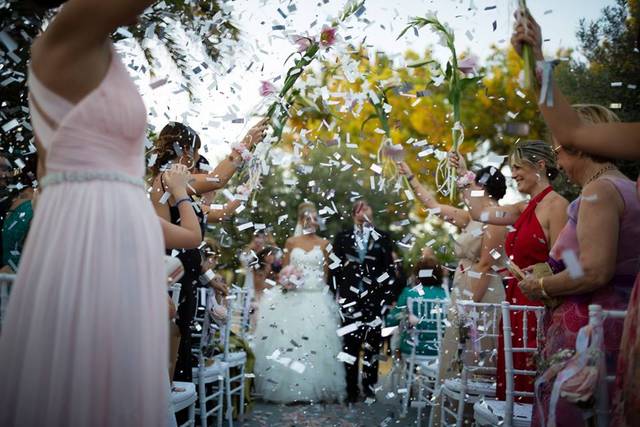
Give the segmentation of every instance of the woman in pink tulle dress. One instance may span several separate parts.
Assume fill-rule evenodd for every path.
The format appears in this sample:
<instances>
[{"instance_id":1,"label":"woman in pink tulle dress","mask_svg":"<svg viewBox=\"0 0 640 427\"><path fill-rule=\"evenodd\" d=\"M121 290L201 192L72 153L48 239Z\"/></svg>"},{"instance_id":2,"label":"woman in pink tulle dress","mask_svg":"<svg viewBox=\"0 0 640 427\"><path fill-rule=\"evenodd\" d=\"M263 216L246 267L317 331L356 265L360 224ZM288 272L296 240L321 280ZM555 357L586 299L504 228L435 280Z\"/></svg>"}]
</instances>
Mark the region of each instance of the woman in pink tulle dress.
<instances>
[{"instance_id":1,"label":"woman in pink tulle dress","mask_svg":"<svg viewBox=\"0 0 640 427\"><path fill-rule=\"evenodd\" d=\"M0 426L158 426L167 424L168 370L168 340L163 252L163 229L146 195L142 179L144 171L143 145L146 127L146 112L142 99L109 40L109 34L119 26L131 23L153 1L147 0L69 0L33 45L29 80L30 100L33 126L41 159L46 159L40 170L41 194L16 278L0 342ZM55 6L62 1L37 0L46 6Z\"/></svg>"}]
</instances>

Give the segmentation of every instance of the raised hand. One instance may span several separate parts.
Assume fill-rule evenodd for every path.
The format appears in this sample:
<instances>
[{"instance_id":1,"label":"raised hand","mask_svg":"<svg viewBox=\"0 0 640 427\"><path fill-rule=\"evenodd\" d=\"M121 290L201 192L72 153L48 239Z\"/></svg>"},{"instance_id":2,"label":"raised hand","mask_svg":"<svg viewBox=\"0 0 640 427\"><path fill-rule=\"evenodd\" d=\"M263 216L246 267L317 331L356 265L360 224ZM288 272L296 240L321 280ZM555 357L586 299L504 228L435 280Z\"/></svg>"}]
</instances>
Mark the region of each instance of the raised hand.
<instances>
[{"instance_id":1,"label":"raised hand","mask_svg":"<svg viewBox=\"0 0 640 427\"><path fill-rule=\"evenodd\" d=\"M191 175L188 169L185 165L177 164L173 164L170 169L163 174L163 179L169 191L174 198L182 198L187 196L187 185L191 179Z\"/></svg>"},{"instance_id":2,"label":"raised hand","mask_svg":"<svg viewBox=\"0 0 640 427\"><path fill-rule=\"evenodd\" d=\"M524 14L520 11L515 11L516 22L514 25L514 31L511 40L511 44L519 56L523 56L523 45L528 44L532 47L536 60L543 60L544 58L542 51L542 38L541 29L539 25L527 10Z\"/></svg>"},{"instance_id":3,"label":"raised hand","mask_svg":"<svg viewBox=\"0 0 640 427\"><path fill-rule=\"evenodd\" d=\"M242 142L249 150L251 149L263 139L268 126L268 118L264 118L252 127L244 138Z\"/></svg>"},{"instance_id":4,"label":"raised hand","mask_svg":"<svg viewBox=\"0 0 640 427\"><path fill-rule=\"evenodd\" d=\"M397 162L398 170L401 175L406 176L411 176L412 174L412 172L409 166L406 162L402 161L403 162Z\"/></svg>"},{"instance_id":5,"label":"raised hand","mask_svg":"<svg viewBox=\"0 0 640 427\"><path fill-rule=\"evenodd\" d=\"M467 170L466 162L463 156L456 152L451 151L448 155L448 161L450 165L456 169L459 175L464 174Z\"/></svg>"}]
</instances>

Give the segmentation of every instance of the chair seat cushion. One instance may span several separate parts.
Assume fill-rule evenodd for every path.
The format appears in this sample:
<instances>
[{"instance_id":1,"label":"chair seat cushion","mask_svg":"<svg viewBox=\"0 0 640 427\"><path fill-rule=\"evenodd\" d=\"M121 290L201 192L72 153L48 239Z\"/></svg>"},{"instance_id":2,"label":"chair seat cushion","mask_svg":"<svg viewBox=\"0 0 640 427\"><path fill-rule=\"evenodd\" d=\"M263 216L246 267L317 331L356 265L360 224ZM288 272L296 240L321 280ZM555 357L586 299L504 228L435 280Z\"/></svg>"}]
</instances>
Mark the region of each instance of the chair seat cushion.
<instances>
[{"instance_id":1,"label":"chair seat cushion","mask_svg":"<svg viewBox=\"0 0 640 427\"><path fill-rule=\"evenodd\" d=\"M205 366L201 368L197 367L192 368L192 375L194 383L198 383L200 379L201 371L202 370L205 384L211 383L217 381L220 376L225 376L226 371L228 368L228 364L215 359L215 362L209 366Z\"/></svg>"},{"instance_id":2,"label":"chair seat cushion","mask_svg":"<svg viewBox=\"0 0 640 427\"><path fill-rule=\"evenodd\" d=\"M496 387L494 382L470 380L467 383L467 387L466 394L472 395L490 397L495 397L496 393ZM444 381L444 388L443 392L448 393L446 392L460 393L462 388L462 381L459 379L449 379ZM451 393L447 394L451 396Z\"/></svg>"},{"instance_id":3,"label":"chair seat cushion","mask_svg":"<svg viewBox=\"0 0 640 427\"><path fill-rule=\"evenodd\" d=\"M437 376L439 369L439 362L440 361L437 360L433 361L428 361L418 362L418 366L420 367L420 373L426 376L435 378Z\"/></svg>"},{"instance_id":4,"label":"chair seat cushion","mask_svg":"<svg viewBox=\"0 0 640 427\"><path fill-rule=\"evenodd\" d=\"M174 382L174 387L184 389L184 391L171 391L171 403L173 407L174 412L176 412L186 408L193 404L197 400L197 396L195 384L190 382Z\"/></svg>"},{"instance_id":5,"label":"chair seat cushion","mask_svg":"<svg viewBox=\"0 0 640 427\"><path fill-rule=\"evenodd\" d=\"M474 404L474 415L477 425L482 426L496 426L504 424L504 417L506 406L505 401L489 400L482 400ZM512 425L515 427L528 427L531 425L532 411L532 405L528 404L514 403Z\"/></svg>"},{"instance_id":6,"label":"chair seat cushion","mask_svg":"<svg viewBox=\"0 0 640 427\"><path fill-rule=\"evenodd\" d=\"M224 361L233 367L245 363L247 359L247 355L243 350L238 352L230 352L226 361L223 353L214 356L214 359Z\"/></svg>"}]
</instances>

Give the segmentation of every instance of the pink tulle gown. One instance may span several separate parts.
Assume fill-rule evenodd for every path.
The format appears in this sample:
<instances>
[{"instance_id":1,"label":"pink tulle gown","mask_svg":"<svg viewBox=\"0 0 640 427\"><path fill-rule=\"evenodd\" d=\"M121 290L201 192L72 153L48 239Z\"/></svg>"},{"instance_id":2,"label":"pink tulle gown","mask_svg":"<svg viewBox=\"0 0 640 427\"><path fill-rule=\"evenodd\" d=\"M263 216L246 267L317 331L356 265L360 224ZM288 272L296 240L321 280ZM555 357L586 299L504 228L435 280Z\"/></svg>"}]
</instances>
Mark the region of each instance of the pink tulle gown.
<instances>
[{"instance_id":1,"label":"pink tulle gown","mask_svg":"<svg viewBox=\"0 0 640 427\"><path fill-rule=\"evenodd\" d=\"M17 277L11 293L7 316L0 339L0 426L94 426L158 426L167 424L168 353L167 308L163 261L163 242L160 225L142 183L144 168L143 145L146 127L146 110L141 98L119 57L112 48L112 59L104 81L75 106L44 87L32 72L29 78L30 102L35 134L46 150L47 177L41 179L42 193L38 201Z\"/></svg>"}]
</instances>

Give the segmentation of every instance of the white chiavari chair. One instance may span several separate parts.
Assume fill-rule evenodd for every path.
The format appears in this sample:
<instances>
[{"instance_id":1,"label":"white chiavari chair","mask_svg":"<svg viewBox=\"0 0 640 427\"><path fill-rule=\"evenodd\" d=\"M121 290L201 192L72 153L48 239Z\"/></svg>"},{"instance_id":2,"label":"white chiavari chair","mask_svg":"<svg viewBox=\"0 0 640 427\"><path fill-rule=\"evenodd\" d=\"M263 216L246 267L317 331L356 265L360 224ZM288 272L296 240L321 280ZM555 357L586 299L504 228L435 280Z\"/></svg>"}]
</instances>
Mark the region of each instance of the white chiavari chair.
<instances>
[{"instance_id":1,"label":"white chiavari chair","mask_svg":"<svg viewBox=\"0 0 640 427\"><path fill-rule=\"evenodd\" d=\"M460 327L458 355L461 365L460 377L445 380L439 391L441 396L440 413L442 425L462 427L465 416L465 407L487 397L495 397L496 393L495 378L497 371L495 365L491 361L496 359L496 350L499 333L499 325L501 308L500 304L478 303L466 300L456 302L457 317ZM454 403L451 408L446 405L450 402ZM456 324L449 327L457 327Z\"/></svg>"},{"instance_id":2,"label":"white chiavari chair","mask_svg":"<svg viewBox=\"0 0 640 427\"><path fill-rule=\"evenodd\" d=\"M225 386L229 401L234 395L238 395L239 402L238 415L241 419L244 414L245 392L245 371L247 360L247 356L246 352L241 350L231 351L231 347L230 338L233 331L240 339L245 339L248 331L249 323L249 312L248 305L250 301L248 290L233 286L228 298L227 317L226 324L223 330L223 342L224 352L215 356L215 359L227 364L229 369L234 369L237 371L234 376L230 376Z\"/></svg>"},{"instance_id":3,"label":"white chiavari chair","mask_svg":"<svg viewBox=\"0 0 640 427\"><path fill-rule=\"evenodd\" d=\"M229 427L233 426L231 396L226 392L229 387L229 365L223 361L216 358L213 354L215 348L224 338L226 326L219 326L212 322L213 298L215 298L215 291L210 288L201 288L198 294L198 306L205 309L197 311L203 313L201 317L195 317L199 330L191 336L199 340L198 348L194 352L198 358L198 366L193 369L193 382L198 386L198 398L196 413L199 417L201 427L208 427L208 417L215 415L217 427L221 427L224 419L224 408L226 403L227 412L226 416Z\"/></svg>"},{"instance_id":4,"label":"white chiavari chair","mask_svg":"<svg viewBox=\"0 0 640 427\"><path fill-rule=\"evenodd\" d=\"M404 356L404 391L401 416L406 416L409 405L416 408L418 413L418 421L422 416L422 410L430 403L430 399L439 383L438 355L444 334L446 315L450 300L444 299L407 298L407 312L419 320L417 325L409 326L407 321L403 322L411 341L411 353ZM417 348L425 348L434 354L432 355L423 355L417 354ZM411 393L415 383L418 390L413 401L411 401Z\"/></svg>"},{"instance_id":5,"label":"white chiavari chair","mask_svg":"<svg viewBox=\"0 0 640 427\"><path fill-rule=\"evenodd\" d=\"M606 330L603 326L605 319L624 319L627 314L627 310L603 310L601 305L589 305L589 324L601 338L600 340L591 340L591 350L600 350L594 353L601 359L597 362L597 366L606 369L604 360L605 354L603 346ZM610 414L608 390L610 385L615 382L615 375L608 375L605 371L600 377L595 394L595 408L597 424L604 426L609 425L609 416Z\"/></svg>"},{"instance_id":6,"label":"white chiavari chair","mask_svg":"<svg viewBox=\"0 0 640 427\"><path fill-rule=\"evenodd\" d=\"M506 401L490 400L477 401L474 405L474 416L477 426L527 427L531 425L533 404L523 403L515 403L514 399L518 397L527 397L532 398L534 393L515 389L515 375L536 377L537 370L530 370L514 369L513 354L518 353L530 354L532 358L540 351L542 327L542 319L545 308L537 306L515 306L503 301L502 306L502 315L504 344L506 395ZM535 313L537 338L535 343L528 342L528 334L524 333L522 347L514 347L512 337L511 312L522 312L523 331L527 331L529 327L528 323L529 313Z\"/></svg>"}]
</instances>

